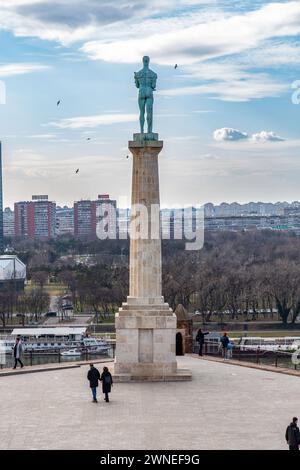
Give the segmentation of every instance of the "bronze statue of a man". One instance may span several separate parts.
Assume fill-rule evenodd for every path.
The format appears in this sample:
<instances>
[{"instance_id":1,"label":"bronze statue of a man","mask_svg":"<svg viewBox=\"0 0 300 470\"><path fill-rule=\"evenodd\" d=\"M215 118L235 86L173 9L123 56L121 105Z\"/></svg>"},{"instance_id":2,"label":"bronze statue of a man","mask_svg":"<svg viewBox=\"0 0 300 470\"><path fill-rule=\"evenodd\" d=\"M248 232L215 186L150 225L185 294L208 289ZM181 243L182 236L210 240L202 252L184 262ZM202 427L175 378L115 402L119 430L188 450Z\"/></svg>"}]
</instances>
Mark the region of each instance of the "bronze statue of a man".
<instances>
[{"instance_id":1,"label":"bronze statue of a man","mask_svg":"<svg viewBox=\"0 0 300 470\"><path fill-rule=\"evenodd\" d=\"M152 133L153 121L153 92L156 88L157 74L150 69L149 68L150 59L148 56L144 56L143 59L143 69L142 69L134 74L136 87L139 89L139 95L138 99L140 111L140 125L141 133L144 133L145 113L145 109L147 112L147 121L148 133Z\"/></svg>"}]
</instances>

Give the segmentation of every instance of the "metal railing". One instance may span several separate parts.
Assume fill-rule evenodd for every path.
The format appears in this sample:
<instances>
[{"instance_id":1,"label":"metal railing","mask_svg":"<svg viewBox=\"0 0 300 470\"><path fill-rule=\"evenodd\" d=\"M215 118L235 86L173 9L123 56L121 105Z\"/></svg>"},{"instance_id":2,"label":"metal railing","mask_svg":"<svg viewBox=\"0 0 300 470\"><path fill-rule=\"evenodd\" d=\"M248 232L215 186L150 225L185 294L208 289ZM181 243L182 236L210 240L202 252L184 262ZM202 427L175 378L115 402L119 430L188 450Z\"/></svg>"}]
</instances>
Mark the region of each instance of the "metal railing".
<instances>
[{"instance_id":1,"label":"metal railing","mask_svg":"<svg viewBox=\"0 0 300 470\"><path fill-rule=\"evenodd\" d=\"M300 370L300 360L295 362L292 360L294 353L292 352L264 350L258 347L257 349L249 350L234 344L233 348L226 351L226 359L230 359L239 361L243 361L257 364L289 369ZM205 342L203 346L203 354L205 355L219 357L224 357L224 349L217 343L213 343ZM193 347L193 352L198 354L199 350L199 346L197 342L194 342ZM299 359L300 357L300 350L299 352Z\"/></svg>"},{"instance_id":2,"label":"metal railing","mask_svg":"<svg viewBox=\"0 0 300 470\"><path fill-rule=\"evenodd\" d=\"M66 348L56 349L52 350L48 355L47 352L40 353L32 351L33 350L25 352L22 356L22 361L25 366L41 365L46 364L57 364L71 362L78 362L86 360L86 361L90 360L94 358L104 357L113 358L115 357L115 343L110 343L108 348L106 352L101 353L101 351L97 352L94 351L93 346L80 347L81 356L67 356L60 354L64 351L71 348ZM5 364L0 363L0 370L10 368L14 365L14 358L12 353L6 353L5 358Z\"/></svg>"}]
</instances>

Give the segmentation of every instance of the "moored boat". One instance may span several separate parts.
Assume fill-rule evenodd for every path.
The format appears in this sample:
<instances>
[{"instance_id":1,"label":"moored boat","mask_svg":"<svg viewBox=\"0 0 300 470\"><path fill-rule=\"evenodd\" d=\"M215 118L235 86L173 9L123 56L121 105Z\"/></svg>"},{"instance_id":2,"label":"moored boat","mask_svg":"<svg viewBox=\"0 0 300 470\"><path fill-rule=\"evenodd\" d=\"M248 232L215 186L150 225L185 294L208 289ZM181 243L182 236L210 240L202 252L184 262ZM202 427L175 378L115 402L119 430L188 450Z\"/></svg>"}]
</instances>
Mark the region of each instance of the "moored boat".
<instances>
[{"instance_id":1,"label":"moored boat","mask_svg":"<svg viewBox=\"0 0 300 470\"><path fill-rule=\"evenodd\" d=\"M16 337L21 337L24 354L34 354L39 355L56 354L63 350L77 349L83 352L94 354L107 353L110 347L106 340L100 338L90 337L87 333L87 327L37 327L33 328L15 328L10 335L0 339L2 347L2 353L12 353Z\"/></svg>"},{"instance_id":2,"label":"moored boat","mask_svg":"<svg viewBox=\"0 0 300 470\"><path fill-rule=\"evenodd\" d=\"M70 350L65 350L60 352L60 355L63 356L81 356L82 354L82 352L76 349L68 349Z\"/></svg>"}]
</instances>

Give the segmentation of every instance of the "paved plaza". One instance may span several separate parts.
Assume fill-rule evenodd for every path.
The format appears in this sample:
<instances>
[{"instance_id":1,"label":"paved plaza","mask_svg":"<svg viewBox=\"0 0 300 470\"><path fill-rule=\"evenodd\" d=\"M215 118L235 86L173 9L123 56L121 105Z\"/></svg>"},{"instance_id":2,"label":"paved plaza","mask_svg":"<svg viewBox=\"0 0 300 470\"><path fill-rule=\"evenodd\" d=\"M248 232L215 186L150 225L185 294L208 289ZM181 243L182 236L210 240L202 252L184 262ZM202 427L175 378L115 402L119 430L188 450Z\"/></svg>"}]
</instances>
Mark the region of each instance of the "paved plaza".
<instances>
[{"instance_id":1,"label":"paved plaza","mask_svg":"<svg viewBox=\"0 0 300 470\"><path fill-rule=\"evenodd\" d=\"M89 366L78 368L4 377L0 377L0 449L7 449L200 449L286 449L284 438L285 429L291 417L300 414L299 394L300 378L296 377L199 359L187 356L178 359L178 367L191 369L194 378L191 382L165 383L118 383L113 387L110 404L104 403L101 392L98 404L92 403L86 376Z\"/></svg>"}]
</instances>

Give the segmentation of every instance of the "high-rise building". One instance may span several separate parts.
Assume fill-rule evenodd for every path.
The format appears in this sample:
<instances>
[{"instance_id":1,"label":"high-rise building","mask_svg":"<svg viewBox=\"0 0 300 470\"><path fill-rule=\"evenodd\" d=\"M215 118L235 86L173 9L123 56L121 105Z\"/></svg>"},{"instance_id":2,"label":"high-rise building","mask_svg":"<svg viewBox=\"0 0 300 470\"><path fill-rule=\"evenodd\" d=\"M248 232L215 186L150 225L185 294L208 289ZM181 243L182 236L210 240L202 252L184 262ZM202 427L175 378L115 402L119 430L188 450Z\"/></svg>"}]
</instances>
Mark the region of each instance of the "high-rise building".
<instances>
[{"instance_id":1,"label":"high-rise building","mask_svg":"<svg viewBox=\"0 0 300 470\"><path fill-rule=\"evenodd\" d=\"M3 194L2 175L2 144L0 141L0 252L3 252L4 246L4 240L3 221Z\"/></svg>"},{"instance_id":2,"label":"high-rise building","mask_svg":"<svg viewBox=\"0 0 300 470\"><path fill-rule=\"evenodd\" d=\"M15 233L15 228L14 212L8 207L4 209L3 216L3 220L4 236L7 237L14 237Z\"/></svg>"},{"instance_id":3,"label":"high-rise building","mask_svg":"<svg viewBox=\"0 0 300 470\"><path fill-rule=\"evenodd\" d=\"M48 201L48 196L44 195L39 196L32 196L32 201L26 201L15 203L15 237L27 237L32 239L39 238L50 238L55 236L55 213L56 205L54 202Z\"/></svg>"},{"instance_id":4,"label":"high-rise building","mask_svg":"<svg viewBox=\"0 0 300 470\"><path fill-rule=\"evenodd\" d=\"M56 234L58 235L62 235L67 234L74 235L74 209L66 206L62 207L56 207Z\"/></svg>"},{"instance_id":5,"label":"high-rise building","mask_svg":"<svg viewBox=\"0 0 300 470\"><path fill-rule=\"evenodd\" d=\"M82 200L74 203L74 235L79 238L86 238L95 239L102 231L102 236L113 239L117 237L116 226L117 225L116 218L116 200L111 200L108 194L100 194L97 200ZM98 235L96 234L98 229Z\"/></svg>"},{"instance_id":6,"label":"high-rise building","mask_svg":"<svg viewBox=\"0 0 300 470\"><path fill-rule=\"evenodd\" d=\"M116 200L110 199L109 194L99 194L96 203L96 233L99 238L104 238L113 239L117 238L117 207Z\"/></svg>"},{"instance_id":7,"label":"high-rise building","mask_svg":"<svg viewBox=\"0 0 300 470\"><path fill-rule=\"evenodd\" d=\"M96 234L96 208L94 202L89 200L82 200L74 203L74 233L75 237L82 238L95 238Z\"/></svg>"}]
</instances>

